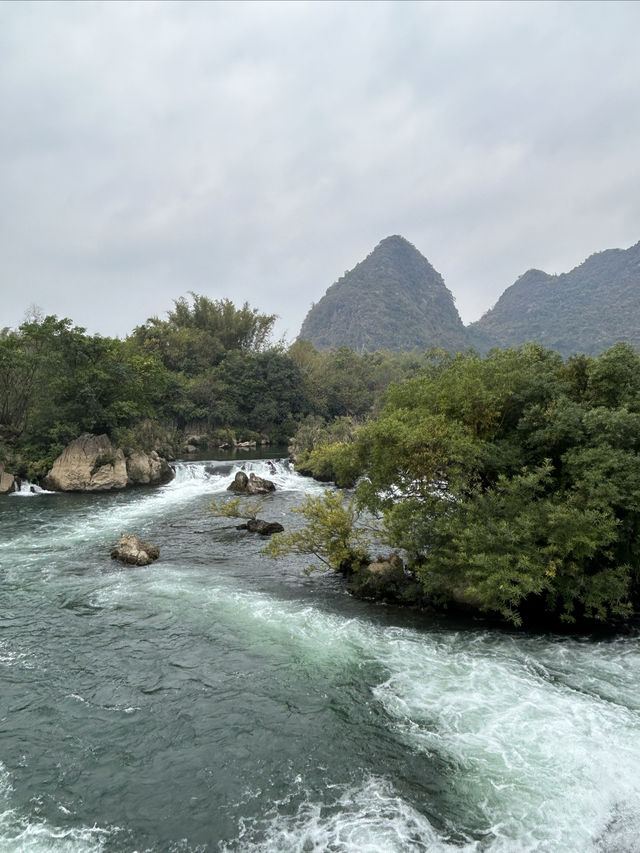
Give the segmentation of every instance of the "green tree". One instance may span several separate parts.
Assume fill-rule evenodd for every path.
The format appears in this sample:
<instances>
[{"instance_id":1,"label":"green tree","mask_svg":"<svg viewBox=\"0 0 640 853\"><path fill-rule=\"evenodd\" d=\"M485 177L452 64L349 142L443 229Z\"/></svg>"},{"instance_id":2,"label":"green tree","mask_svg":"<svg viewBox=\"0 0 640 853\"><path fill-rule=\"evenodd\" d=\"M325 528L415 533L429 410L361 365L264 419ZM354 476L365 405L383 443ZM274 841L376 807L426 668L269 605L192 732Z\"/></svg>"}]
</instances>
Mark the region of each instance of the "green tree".
<instances>
[{"instance_id":1,"label":"green tree","mask_svg":"<svg viewBox=\"0 0 640 853\"><path fill-rule=\"evenodd\" d=\"M358 430L349 457L361 477L357 490L359 505L380 518L388 545L405 550L410 566L428 593L442 602L464 602L519 623L522 618L545 611L568 621L626 617L640 596L640 355L622 344L594 359L576 358L564 363L558 355L533 344L516 350L494 351L484 360L473 353L430 360L417 377L390 388L380 415Z\"/></svg>"}]
</instances>

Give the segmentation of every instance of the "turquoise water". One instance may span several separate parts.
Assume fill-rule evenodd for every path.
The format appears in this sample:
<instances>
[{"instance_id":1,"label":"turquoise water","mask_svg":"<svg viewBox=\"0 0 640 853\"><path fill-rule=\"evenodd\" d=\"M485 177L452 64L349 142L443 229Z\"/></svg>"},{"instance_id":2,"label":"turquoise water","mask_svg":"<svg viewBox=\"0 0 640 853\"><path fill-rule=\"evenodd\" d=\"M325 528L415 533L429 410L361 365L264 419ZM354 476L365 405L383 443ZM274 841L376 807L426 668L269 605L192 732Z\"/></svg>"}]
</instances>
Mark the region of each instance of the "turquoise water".
<instances>
[{"instance_id":1,"label":"turquoise water","mask_svg":"<svg viewBox=\"0 0 640 853\"><path fill-rule=\"evenodd\" d=\"M640 652L636 639L593 641L535 636L458 626L349 599L335 576L304 574L305 562L293 557L275 563L259 553L263 542L206 513L209 499L222 495L241 462L180 464L176 479L165 488L112 495L39 494L8 497L0 502L0 851L114 851L448 851L640 851ZM244 464L278 483L260 515L291 525L288 510L318 486L279 463L273 476L264 460ZM160 544L161 560L148 568L124 568L109 559L110 548L122 532L135 532Z\"/></svg>"}]
</instances>

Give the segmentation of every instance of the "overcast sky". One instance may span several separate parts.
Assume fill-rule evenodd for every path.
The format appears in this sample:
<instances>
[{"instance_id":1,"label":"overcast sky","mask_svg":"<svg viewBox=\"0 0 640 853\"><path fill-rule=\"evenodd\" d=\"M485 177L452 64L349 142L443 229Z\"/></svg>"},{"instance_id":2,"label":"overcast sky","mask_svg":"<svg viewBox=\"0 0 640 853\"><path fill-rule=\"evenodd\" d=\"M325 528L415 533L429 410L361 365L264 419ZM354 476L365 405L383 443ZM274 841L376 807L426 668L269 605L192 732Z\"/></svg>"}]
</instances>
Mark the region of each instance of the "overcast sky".
<instances>
[{"instance_id":1,"label":"overcast sky","mask_svg":"<svg viewBox=\"0 0 640 853\"><path fill-rule=\"evenodd\" d=\"M445 279L465 323L477 319L518 276L533 266L551 273L568 271L594 252L640 241L640 10L639 2L263 2L0 2L0 326L17 326L32 304L98 333L123 336L151 315L163 316L175 299L191 291L280 315L276 332L293 341L312 302L386 236L399 233L415 244Z\"/></svg>"}]
</instances>

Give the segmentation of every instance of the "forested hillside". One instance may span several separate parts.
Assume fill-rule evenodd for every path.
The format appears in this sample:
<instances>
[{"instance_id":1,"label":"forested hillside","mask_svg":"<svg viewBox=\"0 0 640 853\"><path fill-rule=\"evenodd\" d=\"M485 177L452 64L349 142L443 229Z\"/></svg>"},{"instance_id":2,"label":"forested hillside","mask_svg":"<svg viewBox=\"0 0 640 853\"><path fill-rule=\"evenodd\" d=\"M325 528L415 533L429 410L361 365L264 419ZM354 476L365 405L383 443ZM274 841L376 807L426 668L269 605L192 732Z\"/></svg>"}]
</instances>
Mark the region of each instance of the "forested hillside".
<instances>
[{"instance_id":1,"label":"forested hillside","mask_svg":"<svg viewBox=\"0 0 640 853\"><path fill-rule=\"evenodd\" d=\"M481 351L486 351L490 346L511 347L530 341L536 341L566 356L576 353L597 354L620 340L640 347L640 242L627 250L613 249L594 254L570 272L559 275L549 275L539 270L529 270L504 292L495 306L468 329L471 343Z\"/></svg>"},{"instance_id":2,"label":"forested hillside","mask_svg":"<svg viewBox=\"0 0 640 853\"><path fill-rule=\"evenodd\" d=\"M452 352L473 348L484 354L494 347L515 347L530 341L541 343L565 356L575 353L597 354L620 340L640 347L640 243L626 250L613 249L597 253L568 273L553 276L535 268L525 273L503 293L496 305L478 321L464 328L451 295L441 277L415 247L398 235L382 241L368 257L336 282L309 312L302 326L299 338L310 341L318 349L347 346L357 351L384 349L403 351L437 346Z\"/></svg>"},{"instance_id":3,"label":"forested hillside","mask_svg":"<svg viewBox=\"0 0 640 853\"><path fill-rule=\"evenodd\" d=\"M322 298L309 312L302 326L299 339L310 341L318 350L346 346L358 352L381 350L407 351L416 348L420 350L435 346L454 351L466 345L465 330L454 303L453 297L440 275L412 244L400 236L391 236L381 241L369 256L330 287Z\"/></svg>"}]
</instances>

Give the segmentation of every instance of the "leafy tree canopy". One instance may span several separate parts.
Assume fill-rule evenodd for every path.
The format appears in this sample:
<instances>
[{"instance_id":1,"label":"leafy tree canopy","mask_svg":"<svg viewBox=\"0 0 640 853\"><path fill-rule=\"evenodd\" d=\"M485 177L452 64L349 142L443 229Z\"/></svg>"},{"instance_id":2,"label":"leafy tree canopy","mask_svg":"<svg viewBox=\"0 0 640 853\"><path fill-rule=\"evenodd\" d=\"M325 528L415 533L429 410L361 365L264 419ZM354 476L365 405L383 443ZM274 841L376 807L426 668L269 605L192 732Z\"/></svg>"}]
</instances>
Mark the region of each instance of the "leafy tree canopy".
<instances>
[{"instance_id":1,"label":"leafy tree canopy","mask_svg":"<svg viewBox=\"0 0 640 853\"><path fill-rule=\"evenodd\" d=\"M356 491L361 506L378 516L389 544L404 551L427 592L439 601L466 603L519 623L527 615L547 610L567 621L629 616L640 598L640 355L628 345L619 344L596 358L578 357L564 363L558 355L537 345L490 353L484 360L472 353L432 361L420 375L390 389L380 415L362 427L349 445L338 444L342 466L346 453L362 478Z\"/></svg>"}]
</instances>

